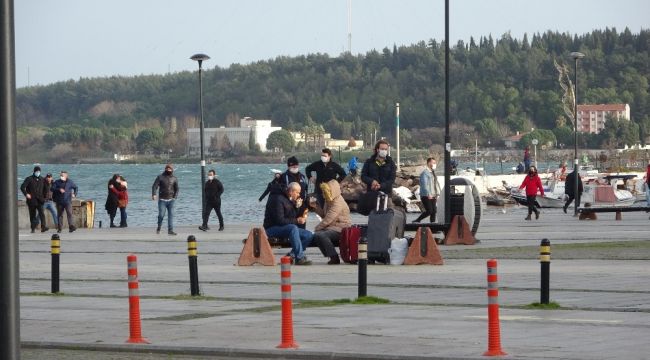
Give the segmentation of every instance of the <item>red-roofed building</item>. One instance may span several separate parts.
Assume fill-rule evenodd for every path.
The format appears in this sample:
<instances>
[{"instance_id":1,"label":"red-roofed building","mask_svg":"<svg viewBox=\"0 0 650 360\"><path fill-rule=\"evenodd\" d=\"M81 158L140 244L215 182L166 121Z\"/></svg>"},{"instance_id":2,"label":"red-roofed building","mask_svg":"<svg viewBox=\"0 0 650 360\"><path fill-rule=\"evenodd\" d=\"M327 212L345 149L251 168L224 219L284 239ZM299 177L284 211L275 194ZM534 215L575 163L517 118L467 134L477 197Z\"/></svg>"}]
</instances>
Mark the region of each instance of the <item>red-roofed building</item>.
<instances>
[{"instance_id":1,"label":"red-roofed building","mask_svg":"<svg viewBox=\"0 0 650 360\"><path fill-rule=\"evenodd\" d=\"M603 130L608 117L615 118L618 120L630 120L630 109L629 104L601 104L597 105L578 105L578 132L594 133L596 134Z\"/></svg>"}]
</instances>

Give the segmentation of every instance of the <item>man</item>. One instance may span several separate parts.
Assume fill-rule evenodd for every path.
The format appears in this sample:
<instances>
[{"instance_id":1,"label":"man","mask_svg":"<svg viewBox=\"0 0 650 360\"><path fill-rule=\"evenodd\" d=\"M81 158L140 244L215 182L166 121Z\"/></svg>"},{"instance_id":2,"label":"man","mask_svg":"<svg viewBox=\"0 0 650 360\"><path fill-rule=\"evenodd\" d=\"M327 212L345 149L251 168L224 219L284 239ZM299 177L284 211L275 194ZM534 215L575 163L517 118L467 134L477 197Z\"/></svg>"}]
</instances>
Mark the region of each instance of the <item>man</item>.
<instances>
[{"instance_id":1,"label":"man","mask_svg":"<svg viewBox=\"0 0 650 360\"><path fill-rule=\"evenodd\" d=\"M578 174L578 192L576 195L575 188L575 180L577 168L573 171L566 176L565 183L565 193L568 197L563 208L564 213L567 213L567 209L571 202L575 200L574 206L579 206L580 199L583 192L583 184Z\"/></svg>"},{"instance_id":2,"label":"man","mask_svg":"<svg viewBox=\"0 0 650 360\"><path fill-rule=\"evenodd\" d=\"M374 154L364 162L361 175L362 181L366 184L369 191L381 191L390 196L392 193L393 186L396 176L396 165L392 158L388 154L389 145L387 141L383 140L379 140L374 147Z\"/></svg>"},{"instance_id":3,"label":"man","mask_svg":"<svg viewBox=\"0 0 650 360\"><path fill-rule=\"evenodd\" d=\"M41 225L41 233L49 230L46 226L43 206L47 194L46 192L44 179L40 176L41 172L41 168L35 165L32 175L26 178L20 187L21 191L25 197L29 212L31 229L31 233L34 233L39 221Z\"/></svg>"},{"instance_id":4,"label":"man","mask_svg":"<svg viewBox=\"0 0 650 360\"><path fill-rule=\"evenodd\" d=\"M58 216L58 222L57 231L59 234L62 230L63 222L63 212L65 209L69 227L69 232L74 232L77 228L73 225L72 206L72 199L76 197L78 192L78 189L75 183L70 178L69 180L67 171L60 171L60 178L56 180L52 186L53 200L56 204Z\"/></svg>"},{"instance_id":5,"label":"man","mask_svg":"<svg viewBox=\"0 0 650 360\"><path fill-rule=\"evenodd\" d=\"M48 173L45 178L45 190L46 196L45 200L44 209L49 211L52 216L53 222L56 228L58 228L58 216L55 204L54 205L53 198L51 188L53 184L53 177L51 173Z\"/></svg>"},{"instance_id":6,"label":"man","mask_svg":"<svg viewBox=\"0 0 650 360\"><path fill-rule=\"evenodd\" d=\"M200 230L205 231L209 230L208 224L209 216L213 209L214 209L217 215L220 225L218 231L224 231L224 223L221 211L221 196L224 190L222 183L216 177L216 171L212 169L208 171L208 179L204 186L206 205L203 214L203 220L202 224L199 228Z\"/></svg>"},{"instance_id":7,"label":"man","mask_svg":"<svg viewBox=\"0 0 650 360\"><path fill-rule=\"evenodd\" d=\"M330 149L324 148L321 153L321 159L308 165L305 170L307 178L310 182L315 184L315 194L318 202L321 207L325 205L322 191L320 187L321 183L326 183L332 180L336 180L340 183L345 178L346 174L342 167L337 163L332 160L332 153ZM312 176L312 172L316 172L316 176Z\"/></svg>"},{"instance_id":8,"label":"man","mask_svg":"<svg viewBox=\"0 0 650 360\"><path fill-rule=\"evenodd\" d=\"M426 167L422 172L420 176L420 198L425 210L417 219L412 222L418 223L427 216L431 217L429 222L434 223L437 209L436 206L437 200L441 192L441 188L436 175L435 170L437 166L437 161L431 157L427 159Z\"/></svg>"},{"instance_id":9,"label":"man","mask_svg":"<svg viewBox=\"0 0 650 360\"><path fill-rule=\"evenodd\" d=\"M292 249L290 253L295 265L310 265L311 263L304 253L304 249L312 242L313 234L309 231L298 227L299 224L305 224L306 220L306 216L299 215L296 210L300 207L296 202L300 197L301 185L296 182L292 182L287 185L286 191L278 188L273 188L267 202L265 211L264 226L267 236L271 237L288 238L291 244Z\"/></svg>"},{"instance_id":10,"label":"man","mask_svg":"<svg viewBox=\"0 0 650 360\"><path fill-rule=\"evenodd\" d=\"M281 186L285 191L290 183L295 182L300 185L300 190L298 199L295 200L298 205L298 214L304 214L307 209L307 205L306 201L308 189L308 179L300 172L299 161L295 156L290 156L287 161L287 170L281 175L280 180ZM306 228L306 223L297 224L299 228L304 229Z\"/></svg>"},{"instance_id":11,"label":"man","mask_svg":"<svg viewBox=\"0 0 650 360\"><path fill-rule=\"evenodd\" d=\"M162 223L166 211L168 218L168 235L178 235L174 232L173 219L173 209L175 200L177 197L179 189L177 179L173 174L173 168L172 164L167 164L163 173L157 176L152 187L152 200L156 201L156 191L158 191L158 219L156 233L159 234L161 229Z\"/></svg>"}]
</instances>

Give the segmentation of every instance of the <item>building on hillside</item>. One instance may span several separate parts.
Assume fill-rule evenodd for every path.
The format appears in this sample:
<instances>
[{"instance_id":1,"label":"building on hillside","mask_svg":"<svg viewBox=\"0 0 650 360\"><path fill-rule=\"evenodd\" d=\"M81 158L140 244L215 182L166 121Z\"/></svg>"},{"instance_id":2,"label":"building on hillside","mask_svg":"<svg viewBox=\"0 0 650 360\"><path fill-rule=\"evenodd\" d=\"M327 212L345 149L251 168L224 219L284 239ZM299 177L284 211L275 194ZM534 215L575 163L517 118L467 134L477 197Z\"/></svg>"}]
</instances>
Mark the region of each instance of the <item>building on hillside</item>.
<instances>
[{"instance_id":1,"label":"building on hillside","mask_svg":"<svg viewBox=\"0 0 650 360\"><path fill-rule=\"evenodd\" d=\"M311 137L309 139L305 139L304 134L300 132L291 132L292 137L293 136L295 144L297 145L302 142L306 144L306 146L313 147L315 146L318 149L324 148L335 149L341 148L343 150L355 150L363 148L364 142L363 140L355 140L355 147L348 147L349 140L336 139L332 138L330 133L324 133L320 137L315 139Z\"/></svg>"},{"instance_id":2,"label":"building on hillside","mask_svg":"<svg viewBox=\"0 0 650 360\"><path fill-rule=\"evenodd\" d=\"M236 143L241 143L248 146L251 136L253 136L254 142L259 145L261 151L267 151L266 146L266 142L270 134L274 131L283 129L280 127L273 127L270 120L256 120L249 117L246 117L240 120L240 127L230 127L208 128L204 128L204 153L207 154L222 150L225 145L235 146ZM200 128L187 128L187 152L188 156L195 156L200 154Z\"/></svg>"},{"instance_id":3,"label":"building on hillside","mask_svg":"<svg viewBox=\"0 0 650 360\"><path fill-rule=\"evenodd\" d=\"M618 120L630 120L630 109L629 104L600 104L598 105L578 105L578 131L581 132L598 134L602 130L603 130L608 117L615 118Z\"/></svg>"},{"instance_id":4,"label":"building on hillside","mask_svg":"<svg viewBox=\"0 0 650 360\"><path fill-rule=\"evenodd\" d=\"M517 147L519 142L523 136L527 134L528 133L520 133L518 130L516 134L502 139L506 148L515 148Z\"/></svg>"}]
</instances>

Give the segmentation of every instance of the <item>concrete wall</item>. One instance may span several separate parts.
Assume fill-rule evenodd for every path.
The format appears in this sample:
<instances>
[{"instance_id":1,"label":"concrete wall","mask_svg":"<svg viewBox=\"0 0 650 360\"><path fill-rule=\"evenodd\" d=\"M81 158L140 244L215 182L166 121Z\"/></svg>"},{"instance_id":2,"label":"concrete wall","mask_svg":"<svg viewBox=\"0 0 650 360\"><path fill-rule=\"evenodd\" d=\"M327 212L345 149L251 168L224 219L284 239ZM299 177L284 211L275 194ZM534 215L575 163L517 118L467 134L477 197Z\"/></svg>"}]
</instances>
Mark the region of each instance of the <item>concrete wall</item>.
<instances>
[{"instance_id":1,"label":"concrete wall","mask_svg":"<svg viewBox=\"0 0 650 360\"><path fill-rule=\"evenodd\" d=\"M94 227L94 220L95 202L91 200L86 200L74 199L72 204L73 220L74 227L83 228L90 228ZM19 229L30 229L30 221L28 208L24 200L18 200L18 223ZM54 229L54 224L51 213L45 209L46 224L50 229ZM63 220L63 227L67 228L68 224L66 215L64 213Z\"/></svg>"}]
</instances>

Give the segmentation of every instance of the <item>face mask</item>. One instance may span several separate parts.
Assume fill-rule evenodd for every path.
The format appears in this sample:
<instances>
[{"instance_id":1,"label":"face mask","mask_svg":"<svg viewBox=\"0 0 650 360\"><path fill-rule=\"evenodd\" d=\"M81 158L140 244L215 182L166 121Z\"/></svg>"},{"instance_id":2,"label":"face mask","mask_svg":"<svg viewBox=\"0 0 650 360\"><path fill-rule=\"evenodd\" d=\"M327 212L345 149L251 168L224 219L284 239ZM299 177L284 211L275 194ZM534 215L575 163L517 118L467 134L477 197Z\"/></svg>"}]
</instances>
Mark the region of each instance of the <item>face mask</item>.
<instances>
[{"instance_id":1,"label":"face mask","mask_svg":"<svg viewBox=\"0 0 650 360\"><path fill-rule=\"evenodd\" d=\"M321 160L324 164L325 163L329 162L329 157L327 156L321 156Z\"/></svg>"},{"instance_id":2,"label":"face mask","mask_svg":"<svg viewBox=\"0 0 650 360\"><path fill-rule=\"evenodd\" d=\"M62 177L61 175L60 180L65 181L66 181L67 177L63 176Z\"/></svg>"},{"instance_id":3,"label":"face mask","mask_svg":"<svg viewBox=\"0 0 650 360\"><path fill-rule=\"evenodd\" d=\"M214 176L210 175L208 176L208 180L212 181L214 178Z\"/></svg>"},{"instance_id":4,"label":"face mask","mask_svg":"<svg viewBox=\"0 0 650 360\"><path fill-rule=\"evenodd\" d=\"M382 158L385 158L388 154L388 150L381 149L379 150L378 151L378 156Z\"/></svg>"},{"instance_id":5,"label":"face mask","mask_svg":"<svg viewBox=\"0 0 650 360\"><path fill-rule=\"evenodd\" d=\"M165 173L170 174L172 174L173 170L169 169L167 169L166 168Z\"/></svg>"},{"instance_id":6,"label":"face mask","mask_svg":"<svg viewBox=\"0 0 650 360\"><path fill-rule=\"evenodd\" d=\"M437 164L435 163L433 163L431 167L432 170L435 170L437 168Z\"/></svg>"},{"instance_id":7,"label":"face mask","mask_svg":"<svg viewBox=\"0 0 650 360\"><path fill-rule=\"evenodd\" d=\"M40 171L36 171L35 173L34 171L34 176L37 177L39 177L41 173Z\"/></svg>"},{"instance_id":8,"label":"face mask","mask_svg":"<svg viewBox=\"0 0 650 360\"><path fill-rule=\"evenodd\" d=\"M297 174L299 172L299 168L297 167L293 168L295 167L291 167L290 169L289 167L289 171L293 174Z\"/></svg>"}]
</instances>

